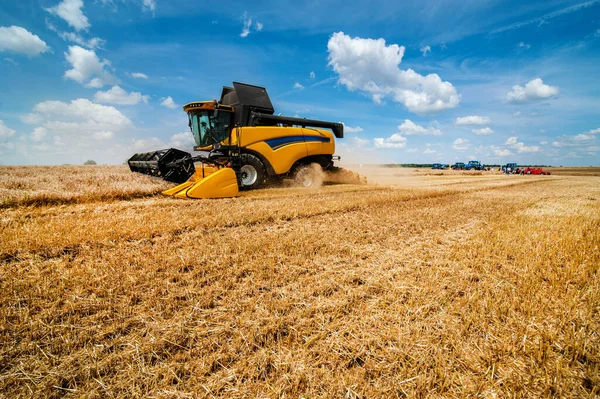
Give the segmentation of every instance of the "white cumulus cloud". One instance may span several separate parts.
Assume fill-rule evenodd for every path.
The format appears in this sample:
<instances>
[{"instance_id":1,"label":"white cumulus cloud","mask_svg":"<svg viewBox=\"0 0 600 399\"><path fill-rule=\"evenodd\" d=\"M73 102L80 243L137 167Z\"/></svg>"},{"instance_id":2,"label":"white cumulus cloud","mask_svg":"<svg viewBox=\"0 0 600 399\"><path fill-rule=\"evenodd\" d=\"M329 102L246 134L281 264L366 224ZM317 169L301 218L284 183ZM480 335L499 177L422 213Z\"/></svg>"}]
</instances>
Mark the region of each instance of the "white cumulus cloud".
<instances>
[{"instance_id":1,"label":"white cumulus cloud","mask_svg":"<svg viewBox=\"0 0 600 399\"><path fill-rule=\"evenodd\" d=\"M35 113L49 120L50 117L70 121L74 120L79 121L90 122L90 125L95 125L100 126L100 130L107 130L106 126L121 127L131 125L131 121L115 108L111 106L107 106L94 103L86 99L78 99L67 103L59 101L47 101L39 103L34 107Z\"/></svg>"},{"instance_id":2,"label":"white cumulus cloud","mask_svg":"<svg viewBox=\"0 0 600 399\"><path fill-rule=\"evenodd\" d=\"M161 140L155 137L151 137L149 138L141 139L133 141L132 150L138 152L146 152L154 150L165 147L165 143Z\"/></svg>"},{"instance_id":3,"label":"white cumulus cloud","mask_svg":"<svg viewBox=\"0 0 600 399\"><path fill-rule=\"evenodd\" d=\"M407 139L398 133L397 133L387 138L375 138L374 143L376 148L405 148Z\"/></svg>"},{"instance_id":4,"label":"white cumulus cloud","mask_svg":"<svg viewBox=\"0 0 600 399\"><path fill-rule=\"evenodd\" d=\"M292 87L295 89L303 89L304 87L303 85L298 82L295 82L294 86Z\"/></svg>"},{"instance_id":5,"label":"white cumulus cloud","mask_svg":"<svg viewBox=\"0 0 600 399\"><path fill-rule=\"evenodd\" d=\"M363 131L364 129L359 126L353 127L349 126L344 124L344 132L349 133L358 133Z\"/></svg>"},{"instance_id":6,"label":"white cumulus cloud","mask_svg":"<svg viewBox=\"0 0 600 399\"><path fill-rule=\"evenodd\" d=\"M37 142L38 142L44 139L48 133L46 128L42 127L36 127L32 133L31 136L32 141Z\"/></svg>"},{"instance_id":7,"label":"white cumulus cloud","mask_svg":"<svg viewBox=\"0 0 600 399\"><path fill-rule=\"evenodd\" d=\"M131 77L135 79L148 79L148 76L146 74L137 72L133 72L135 73L131 73Z\"/></svg>"},{"instance_id":8,"label":"white cumulus cloud","mask_svg":"<svg viewBox=\"0 0 600 399\"><path fill-rule=\"evenodd\" d=\"M482 125L489 124L491 121L489 117L485 116L481 116L471 115L472 116L461 117L457 117L455 123L457 125Z\"/></svg>"},{"instance_id":9,"label":"white cumulus cloud","mask_svg":"<svg viewBox=\"0 0 600 399\"><path fill-rule=\"evenodd\" d=\"M525 86L515 85L507 95L506 100L511 103L527 103L541 101L558 95L560 91L558 86L551 86L544 84L541 78L537 78L528 82Z\"/></svg>"},{"instance_id":10,"label":"white cumulus cloud","mask_svg":"<svg viewBox=\"0 0 600 399\"><path fill-rule=\"evenodd\" d=\"M103 103L125 105L134 105L140 103L138 102L148 103L149 97L138 92L133 92L129 93L117 85L106 91L97 91L94 97L94 100L99 103Z\"/></svg>"},{"instance_id":11,"label":"white cumulus cloud","mask_svg":"<svg viewBox=\"0 0 600 399\"><path fill-rule=\"evenodd\" d=\"M4 121L0 120L0 138L7 138L12 137L15 135L16 131L10 128L9 128L5 125Z\"/></svg>"},{"instance_id":12,"label":"white cumulus cloud","mask_svg":"<svg viewBox=\"0 0 600 399\"><path fill-rule=\"evenodd\" d=\"M35 125L40 123L43 119L41 115L34 113L28 113L30 114L25 114L20 116L20 119L25 123L31 125Z\"/></svg>"},{"instance_id":13,"label":"white cumulus cloud","mask_svg":"<svg viewBox=\"0 0 600 399\"><path fill-rule=\"evenodd\" d=\"M406 119L402 124L398 126L399 133L402 135L426 135L439 136L443 135L442 130L432 127L424 127L416 124L410 120Z\"/></svg>"},{"instance_id":14,"label":"white cumulus cloud","mask_svg":"<svg viewBox=\"0 0 600 399\"><path fill-rule=\"evenodd\" d=\"M537 146L528 146L523 143L518 141L518 137L514 136L510 136L512 137L507 138L504 144L519 153L533 153L542 151L541 147Z\"/></svg>"},{"instance_id":15,"label":"white cumulus cloud","mask_svg":"<svg viewBox=\"0 0 600 399\"><path fill-rule=\"evenodd\" d=\"M0 52L7 51L25 54L29 56L34 56L49 51L50 49L44 41L34 34L21 27L15 25L8 27L0 27Z\"/></svg>"},{"instance_id":16,"label":"white cumulus cloud","mask_svg":"<svg viewBox=\"0 0 600 399\"><path fill-rule=\"evenodd\" d=\"M532 153L539 152L541 151L541 147L537 146L527 146L523 143L521 142L517 142L511 147L514 149L519 153Z\"/></svg>"},{"instance_id":17,"label":"white cumulus cloud","mask_svg":"<svg viewBox=\"0 0 600 399\"><path fill-rule=\"evenodd\" d=\"M100 132L96 132L93 134L93 138L97 140L107 140L111 139L114 135L115 134L111 131L98 131Z\"/></svg>"},{"instance_id":18,"label":"white cumulus cloud","mask_svg":"<svg viewBox=\"0 0 600 399\"><path fill-rule=\"evenodd\" d=\"M458 151L464 151L468 149L470 147L469 140L461 138L457 138L453 143L452 148Z\"/></svg>"},{"instance_id":19,"label":"white cumulus cloud","mask_svg":"<svg viewBox=\"0 0 600 399\"><path fill-rule=\"evenodd\" d=\"M171 96L169 96L165 98L161 98L161 105L165 107L170 109L174 109L178 107L178 106L174 101Z\"/></svg>"},{"instance_id":20,"label":"white cumulus cloud","mask_svg":"<svg viewBox=\"0 0 600 399\"><path fill-rule=\"evenodd\" d=\"M35 162L79 162L80 157L91 158L101 156L111 156L115 139L119 133L124 133L132 129L133 123L115 107L98 104L86 99L77 99L69 102L57 101L44 101L35 105L30 115L35 115L34 119L39 122L31 134L30 139L17 145L26 158L33 152L39 153L40 149L45 148L44 152L35 158Z\"/></svg>"},{"instance_id":21,"label":"white cumulus cloud","mask_svg":"<svg viewBox=\"0 0 600 399\"><path fill-rule=\"evenodd\" d=\"M497 148L493 149L494 154L497 156L503 157L512 155L512 153L510 150L506 149L500 149Z\"/></svg>"},{"instance_id":22,"label":"white cumulus cloud","mask_svg":"<svg viewBox=\"0 0 600 399\"><path fill-rule=\"evenodd\" d=\"M490 128L488 127L484 127L486 128L474 129L472 131L473 133L479 136L487 136L492 134L495 132Z\"/></svg>"},{"instance_id":23,"label":"white cumulus cloud","mask_svg":"<svg viewBox=\"0 0 600 399\"><path fill-rule=\"evenodd\" d=\"M170 141L168 145L170 147L185 149L189 148L193 148L196 144L192 135L191 132L181 132L183 133L178 133L171 136Z\"/></svg>"},{"instance_id":24,"label":"white cumulus cloud","mask_svg":"<svg viewBox=\"0 0 600 399\"><path fill-rule=\"evenodd\" d=\"M87 18L83 13L82 9L84 4L82 0L64 0L57 5L57 6L45 9L49 12L65 20L69 26L73 27L76 31L85 30L91 26Z\"/></svg>"},{"instance_id":25,"label":"white cumulus cloud","mask_svg":"<svg viewBox=\"0 0 600 399\"><path fill-rule=\"evenodd\" d=\"M353 38L341 32L335 32L328 41L329 65L338 75L338 82L351 91L360 91L369 95L375 103L380 103L386 98L390 98L395 102L403 104L409 111L419 114L430 114L456 107L460 101L460 97L451 83L442 81L438 74L420 75L411 69L403 70L399 68L405 51L405 47L395 44L387 45L384 39L373 39Z\"/></svg>"},{"instance_id":26,"label":"white cumulus cloud","mask_svg":"<svg viewBox=\"0 0 600 399\"><path fill-rule=\"evenodd\" d=\"M99 88L109 84L115 84L119 81L105 68L110 66L110 62L105 59L101 61L97 56L94 50L85 49L79 46L69 46L69 52L64 54L66 59L73 68L66 71L64 77L85 85L86 87Z\"/></svg>"},{"instance_id":27,"label":"white cumulus cloud","mask_svg":"<svg viewBox=\"0 0 600 399\"><path fill-rule=\"evenodd\" d=\"M585 134L592 135L600 134L600 128L596 128L598 129L595 129L585 132Z\"/></svg>"},{"instance_id":28,"label":"white cumulus cloud","mask_svg":"<svg viewBox=\"0 0 600 399\"><path fill-rule=\"evenodd\" d=\"M552 144L553 147L578 147L589 146L595 143L596 139L595 133L596 134L600 133L600 129L596 129L587 132L574 135L564 135L557 138Z\"/></svg>"},{"instance_id":29,"label":"white cumulus cloud","mask_svg":"<svg viewBox=\"0 0 600 399\"><path fill-rule=\"evenodd\" d=\"M311 80L312 79L315 79L316 77L315 72L313 71L311 71L309 76Z\"/></svg>"},{"instance_id":30,"label":"white cumulus cloud","mask_svg":"<svg viewBox=\"0 0 600 399\"><path fill-rule=\"evenodd\" d=\"M431 52L431 47L428 45L427 45L420 48L420 52L422 53L424 57L428 55L427 54Z\"/></svg>"}]
</instances>

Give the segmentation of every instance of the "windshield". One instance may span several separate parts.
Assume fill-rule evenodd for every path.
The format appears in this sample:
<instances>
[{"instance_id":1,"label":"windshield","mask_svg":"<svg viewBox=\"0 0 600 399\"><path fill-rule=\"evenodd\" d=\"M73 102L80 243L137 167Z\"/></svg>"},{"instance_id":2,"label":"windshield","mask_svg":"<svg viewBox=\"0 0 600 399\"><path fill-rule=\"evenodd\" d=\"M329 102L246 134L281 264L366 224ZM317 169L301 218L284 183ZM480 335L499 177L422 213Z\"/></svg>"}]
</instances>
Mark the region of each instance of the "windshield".
<instances>
[{"instance_id":1,"label":"windshield","mask_svg":"<svg viewBox=\"0 0 600 399\"><path fill-rule=\"evenodd\" d=\"M228 112L219 112L217 118L214 117L213 111L202 110L200 111L194 111L189 113L189 124L197 146L202 147L212 146L214 142L221 142L227 138L229 129L231 114Z\"/></svg>"}]
</instances>

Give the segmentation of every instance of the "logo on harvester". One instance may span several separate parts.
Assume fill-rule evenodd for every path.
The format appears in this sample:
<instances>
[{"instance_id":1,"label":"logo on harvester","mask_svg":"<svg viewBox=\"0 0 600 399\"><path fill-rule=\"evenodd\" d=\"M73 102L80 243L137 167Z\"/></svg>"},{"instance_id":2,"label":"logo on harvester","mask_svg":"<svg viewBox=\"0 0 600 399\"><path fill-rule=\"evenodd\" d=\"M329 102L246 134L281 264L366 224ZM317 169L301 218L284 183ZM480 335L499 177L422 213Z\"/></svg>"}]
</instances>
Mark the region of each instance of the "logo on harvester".
<instances>
[{"instance_id":1,"label":"logo on harvester","mask_svg":"<svg viewBox=\"0 0 600 399\"><path fill-rule=\"evenodd\" d=\"M287 145L304 142L330 142L330 139L326 137L314 136L285 136L287 137L282 137L266 140L264 141L274 150L276 150L283 147Z\"/></svg>"}]
</instances>

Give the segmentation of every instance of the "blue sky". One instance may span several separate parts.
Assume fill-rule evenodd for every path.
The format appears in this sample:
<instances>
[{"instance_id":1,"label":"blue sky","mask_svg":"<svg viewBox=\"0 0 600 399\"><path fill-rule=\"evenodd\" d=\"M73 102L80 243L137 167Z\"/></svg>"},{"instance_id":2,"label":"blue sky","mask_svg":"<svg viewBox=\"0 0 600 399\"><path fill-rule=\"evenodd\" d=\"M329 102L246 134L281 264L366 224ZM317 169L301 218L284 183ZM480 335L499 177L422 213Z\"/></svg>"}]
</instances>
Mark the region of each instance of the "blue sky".
<instances>
[{"instance_id":1,"label":"blue sky","mask_svg":"<svg viewBox=\"0 0 600 399\"><path fill-rule=\"evenodd\" d=\"M211 3L182 0L0 0L0 164L79 164L90 158L100 163L122 163L135 152L171 147L190 150L193 144L181 106L189 101L213 99L220 95L221 87L239 81L266 87L278 114L344 122L347 136L337 141L337 151L347 163L374 163L451 162L477 159L486 164L511 162L562 165L600 165L600 0L584 1L553 0L542 2L501 1L392 1L388 2L318 1L296 2L270 1Z\"/></svg>"}]
</instances>

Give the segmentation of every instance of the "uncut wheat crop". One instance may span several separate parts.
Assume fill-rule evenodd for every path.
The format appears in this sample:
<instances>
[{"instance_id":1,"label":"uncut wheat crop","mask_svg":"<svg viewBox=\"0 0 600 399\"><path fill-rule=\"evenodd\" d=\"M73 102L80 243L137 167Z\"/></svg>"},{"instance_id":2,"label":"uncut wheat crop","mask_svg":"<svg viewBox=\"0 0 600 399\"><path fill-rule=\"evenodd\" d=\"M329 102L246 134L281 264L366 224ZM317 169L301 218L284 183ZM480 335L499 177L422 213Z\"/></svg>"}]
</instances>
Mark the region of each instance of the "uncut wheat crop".
<instances>
[{"instance_id":1,"label":"uncut wheat crop","mask_svg":"<svg viewBox=\"0 0 600 399\"><path fill-rule=\"evenodd\" d=\"M368 184L327 184L318 189L275 187L243 193L237 198L213 200L180 200L159 195L170 183L130 173L126 166L60 167L0 167L0 398L214 398L344 398L447 397L516 398L559 397L588 398L600 396L600 178L597 168L542 176L507 176L497 173L445 173L399 168L357 168Z\"/></svg>"}]
</instances>

